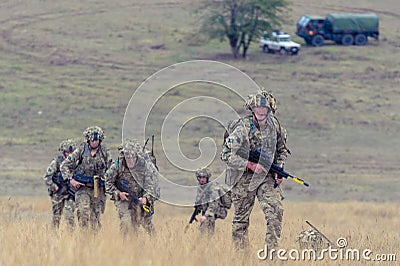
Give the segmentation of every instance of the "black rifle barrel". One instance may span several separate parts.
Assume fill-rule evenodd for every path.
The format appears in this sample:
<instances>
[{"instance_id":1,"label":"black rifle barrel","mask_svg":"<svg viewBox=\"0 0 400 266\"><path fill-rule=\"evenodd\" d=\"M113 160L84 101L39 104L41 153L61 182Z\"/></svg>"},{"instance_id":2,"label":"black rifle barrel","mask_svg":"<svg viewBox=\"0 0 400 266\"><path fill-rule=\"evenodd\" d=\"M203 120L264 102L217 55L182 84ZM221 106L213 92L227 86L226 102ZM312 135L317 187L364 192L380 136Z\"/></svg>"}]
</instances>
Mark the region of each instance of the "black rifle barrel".
<instances>
[{"instance_id":1,"label":"black rifle barrel","mask_svg":"<svg viewBox=\"0 0 400 266\"><path fill-rule=\"evenodd\" d=\"M307 224L319 233L322 237L326 239L331 246L334 246L332 241L331 241L320 231L313 225L308 221L306 221Z\"/></svg>"},{"instance_id":2,"label":"black rifle barrel","mask_svg":"<svg viewBox=\"0 0 400 266\"><path fill-rule=\"evenodd\" d=\"M195 220L197 221L196 217L200 212L200 210L198 206L196 206L195 205L194 210L190 218L189 223L190 224Z\"/></svg>"},{"instance_id":3,"label":"black rifle barrel","mask_svg":"<svg viewBox=\"0 0 400 266\"><path fill-rule=\"evenodd\" d=\"M287 178L289 177L294 181L297 183L308 187L310 185L301 179L292 175L284 170L283 168L271 162L271 160L268 154L263 154L256 150L255 151L251 150L248 150L242 147L240 147L236 153L240 157L252 162L261 164L264 168L268 170L269 169L275 173L276 173L281 177Z\"/></svg>"}]
</instances>

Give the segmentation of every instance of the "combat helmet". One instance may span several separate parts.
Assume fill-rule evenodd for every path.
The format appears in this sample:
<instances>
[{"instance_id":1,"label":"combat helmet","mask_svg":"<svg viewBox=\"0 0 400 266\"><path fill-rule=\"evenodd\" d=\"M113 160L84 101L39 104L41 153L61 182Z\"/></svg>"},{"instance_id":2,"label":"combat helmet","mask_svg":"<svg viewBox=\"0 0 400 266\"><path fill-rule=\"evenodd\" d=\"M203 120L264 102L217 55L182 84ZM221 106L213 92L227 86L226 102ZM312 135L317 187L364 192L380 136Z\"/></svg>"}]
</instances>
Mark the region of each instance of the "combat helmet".
<instances>
[{"instance_id":1,"label":"combat helmet","mask_svg":"<svg viewBox=\"0 0 400 266\"><path fill-rule=\"evenodd\" d=\"M59 151L63 153L66 152L72 153L76 148L76 143L71 139L66 139L61 142L59 146Z\"/></svg>"},{"instance_id":2,"label":"combat helmet","mask_svg":"<svg viewBox=\"0 0 400 266\"><path fill-rule=\"evenodd\" d=\"M135 139L126 139L119 147L119 157L135 157L141 152L142 148L139 142Z\"/></svg>"},{"instance_id":3,"label":"combat helmet","mask_svg":"<svg viewBox=\"0 0 400 266\"><path fill-rule=\"evenodd\" d=\"M272 93L267 91L263 88L262 88L255 94L251 94L247 96L247 100L245 101L244 108L251 110L256 107L268 107L273 112L271 113L275 113L277 109L276 103L276 99L272 94Z\"/></svg>"},{"instance_id":4,"label":"combat helmet","mask_svg":"<svg viewBox=\"0 0 400 266\"><path fill-rule=\"evenodd\" d=\"M97 126L90 126L92 127L88 127L83 133L84 138L85 137L87 141L94 140L98 140L101 142L105 137L103 129Z\"/></svg>"},{"instance_id":5,"label":"combat helmet","mask_svg":"<svg viewBox=\"0 0 400 266\"><path fill-rule=\"evenodd\" d=\"M310 230L304 230L298 234L296 242L300 243L299 244L301 249L309 249L309 248L313 249L317 251L324 247L326 244L323 239L320 233L312 229L308 229Z\"/></svg>"},{"instance_id":6,"label":"combat helmet","mask_svg":"<svg viewBox=\"0 0 400 266\"><path fill-rule=\"evenodd\" d=\"M208 182L210 177L211 177L211 173L209 169L207 168L200 168L202 169L198 169L195 173L196 178L199 179L201 177L205 177L207 178L207 182Z\"/></svg>"}]
</instances>

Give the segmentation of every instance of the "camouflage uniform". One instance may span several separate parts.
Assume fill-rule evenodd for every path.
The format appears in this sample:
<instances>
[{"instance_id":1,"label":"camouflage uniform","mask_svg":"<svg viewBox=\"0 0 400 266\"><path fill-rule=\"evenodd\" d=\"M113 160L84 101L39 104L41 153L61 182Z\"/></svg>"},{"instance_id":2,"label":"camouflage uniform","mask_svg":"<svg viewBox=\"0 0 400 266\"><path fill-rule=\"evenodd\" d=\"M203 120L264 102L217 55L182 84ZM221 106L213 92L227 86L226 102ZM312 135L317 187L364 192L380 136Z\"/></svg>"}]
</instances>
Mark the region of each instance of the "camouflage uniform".
<instances>
[{"instance_id":1,"label":"camouflage uniform","mask_svg":"<svg viewBox=\"0 0 400 266\"><path fill-rule=\"evenodd\" d=\"M108 150L101 142L104 138L104 133L102 129L98 127L90 127L85 130L84 135L87 139L87 142L81 143L79 147L62 162L61 167L62 176L72 179L74 174L79 174L92 177L96 175L101 178L104 178L105 172L110 166L112 161L111 156ZM98 197L94 198L94 188L90 185L79 187L76 192L75 197L78 219L79 224L81 228L88 228L89 220L93 229L98 229L101 225L100 215L105 212L105 201L106 203L105 189L102 185L98 187ZM91 156L91 149L89 143L89 139L96 140L100 140L100 143L95 154Z\"/></svg>"},{"instance_id":2,"label":"camouflage uniform","mask_svg":"<svg viewBox=\"0 0 400 266\"><path fill-rule=\"evenodd\" d=\"M201 233L214 233L215 229L215 219L224 219L227 215L227 211L230 206L231 202L229 192L226 191L228 190L221 187L224 186L219 184L210 182L204 185L199 186L198 189L195 204L195 206L199 206L199 212L200 210L202 215L206 216L206 220L200 224L199 228ZM227 195L221 195L221 192L229 194Z\"/></svg>"},{"instance_id":3,"label":"camouflage uniform","mask_svg":"<svg viewBox=\"0 0 400 266\"><path fill-rule=\"evenodd\" d=\"M296 240L299 244L300 245L300 249L313 249L316 251L318 251L328 246L329 243L326 243L321 234L313 229L312 229L301 231Z\"/></svg>"},{"instance_id":4,"label":"camouflage uniform","mask_svg":"<svg viewBox=\"0 0 400 266\"><path fill-rule=\"evenodd\" d=\"M129 201L121 200L119 196L120 191L117 186L117 182L123 179L127 181L131 192L139 198L146 198L150 206L154 207L154 202L160 195L158 183L158 172L155 166L146 152L142 152L142 146L135 140L126 140L119 148L119 158L113 162L106 174L106 192L111 195L111 200L113 200L117 210L120 220L120 227L121 231L125 236L131 228L136 232L141 224L148 234L154 233L154 227L152 221L153 213L147 213L140 205L133 205L131 209L129 209ZM129 152L129 156L138 158L133 168L128 168L125 158Z\"/></svg>"},{"instance_id":5,"label":"camouflage uniform","mask_svg":"<svg viewBox=\"0 0 400 266\"><path fill-rule=\"evenodd\" d=\"M270 160L282 167L288 153L281 127L277 119L274 115L275 107L275 98L269 93L263 91L254 95L250 95L245 107L248 107L263 106L270 108L266 117L266 124L261 126L257 127L258 123L253 120L253 115L249 115L233 122L227 127L232 129L226 137L221 155L221 159L226 162L227 166L226 173L226 182L229 186L233 186L232 191L232 200L235 208L232 226L232 238L237 248L245 248L248 244L248 234L249 220L256 196L265 215L267 230L265 240L265 244L270 248L276 248L281 234L281 228L283 212L283 207L281 202L282 198L280 187L274 188L275 181L271 172L258 174L254 173L246 167L247 161L235 154L236 150L241 147L252 150L261 149L274 157Z\"/></svg>"},{"instance_id":6,"label":"camouflage uniform","mask_svg":"<svg viewBox=\"0 0 400 266\"><path fill-rule=\"evenodd\" d=\"M45 184L48 186L48 193L51 199L52 207L52 223L55 228L59 228L62 213L64 208L65 208L64 214L68 225L71 229L74 228L74 214L75 206L74 197L71 195L66 193L60 194L60 187L54 182L61 173L60 170L60 166L65 158L63 152L72 152L75 148L75 144L69 139L61 142L59 150L62 154L58 154L57 158L53 159L48 167L44 177Z\"/></svg>"}]
</instances>

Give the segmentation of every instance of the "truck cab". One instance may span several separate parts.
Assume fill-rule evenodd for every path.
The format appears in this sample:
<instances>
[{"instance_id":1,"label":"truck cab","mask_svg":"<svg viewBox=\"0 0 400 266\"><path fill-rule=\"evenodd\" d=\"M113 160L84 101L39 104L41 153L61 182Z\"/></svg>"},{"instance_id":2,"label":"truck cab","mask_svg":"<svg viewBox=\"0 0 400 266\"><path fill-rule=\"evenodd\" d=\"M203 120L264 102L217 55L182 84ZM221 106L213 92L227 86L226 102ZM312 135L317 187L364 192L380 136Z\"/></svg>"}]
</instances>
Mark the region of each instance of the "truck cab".
<instances>
[{"instance_id":1,"label":"truck cab","mask_svg":"<svg viewBox=\"0 0 400 266\"><path fill-rule=\"evenodd\" d=\"M304 15L298 20L297 24L296 35L304 39L307 44L311 45L318 46L322 45L324 39L322 37L322 43L320 44L321 40L320 39L319 41L317 37L317 43L313 43L313 41L314 37L319 35L321 36L325 36L325 18L317 15Z\"/></svg>"}]
</instances>

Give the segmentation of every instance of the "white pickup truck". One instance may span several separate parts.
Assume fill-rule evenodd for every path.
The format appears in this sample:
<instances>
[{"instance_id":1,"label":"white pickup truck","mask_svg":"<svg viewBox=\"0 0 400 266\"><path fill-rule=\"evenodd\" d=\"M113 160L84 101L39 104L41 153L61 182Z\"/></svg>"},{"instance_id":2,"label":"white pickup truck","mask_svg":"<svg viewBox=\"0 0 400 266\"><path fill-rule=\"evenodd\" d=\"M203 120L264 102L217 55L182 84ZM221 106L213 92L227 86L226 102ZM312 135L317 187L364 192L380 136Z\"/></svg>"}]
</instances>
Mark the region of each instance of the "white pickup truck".
<instances>
[{"instance_id":1,"label":"white pickup truck","mask_svg":"<svg viewBox=\"0 0 400 266\"><path fill-rule=\"evenodd\" d=\"M297 43L292 41L290 35L284 32L279 32L275 31L271 33L273 34L264 33L264 34L260 41L260 48L262 48L264 52L269 53L271 53L278 52L283 55L288 54L293 55L297 55L300 49L301 45Z\"/></svg>"}]
</instances>

